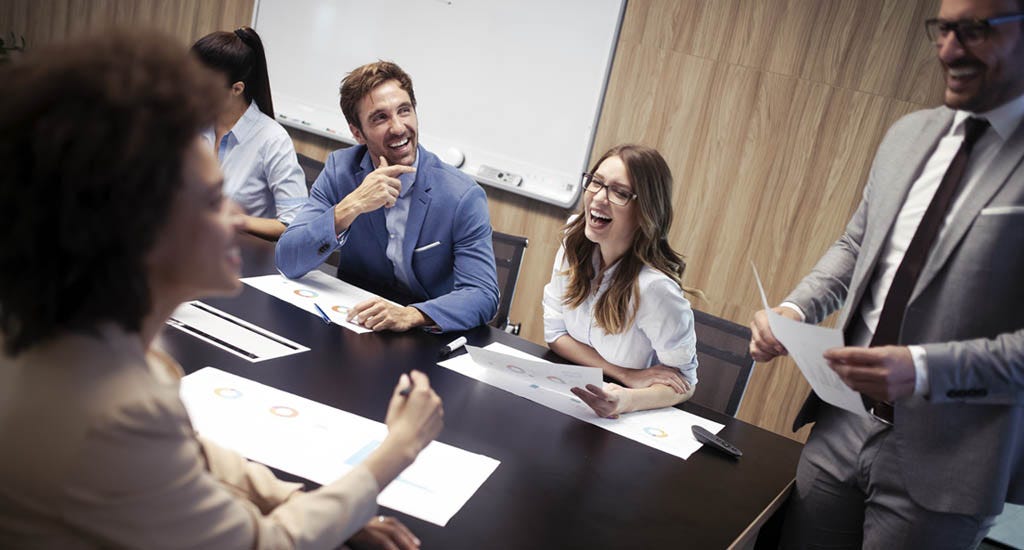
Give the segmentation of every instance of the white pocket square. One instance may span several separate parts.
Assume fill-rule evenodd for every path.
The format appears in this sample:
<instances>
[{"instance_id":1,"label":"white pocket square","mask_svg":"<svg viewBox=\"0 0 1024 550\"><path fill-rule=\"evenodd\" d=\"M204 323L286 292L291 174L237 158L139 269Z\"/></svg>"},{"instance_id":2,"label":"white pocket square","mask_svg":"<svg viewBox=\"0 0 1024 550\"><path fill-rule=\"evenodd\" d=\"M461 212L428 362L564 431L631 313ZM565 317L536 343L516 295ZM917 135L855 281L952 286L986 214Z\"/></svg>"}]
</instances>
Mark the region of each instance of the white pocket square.
<instances>
[{"instance_id":1,"label":"white pocket square","mask_svg":"<svg viewBox=\"0 0 1024 550\"><path fill-rule=\"evenodd\" d=\"M424 246L414 249L413 253L417 253L425 251L441 245L441 241L436 241Z\"/></svg>"},{"instance_id":2,"label":"white pocket square","mask_svg":"<svg viewBox=\"0 0 1024 550\"><path fill-rule=\"evenodd\" d=\"M1024 205L1007 205L1003 206L993 206L985 208L980 212L980 216L994 215L1024 214Z\"/></svg>"}]
</instances>

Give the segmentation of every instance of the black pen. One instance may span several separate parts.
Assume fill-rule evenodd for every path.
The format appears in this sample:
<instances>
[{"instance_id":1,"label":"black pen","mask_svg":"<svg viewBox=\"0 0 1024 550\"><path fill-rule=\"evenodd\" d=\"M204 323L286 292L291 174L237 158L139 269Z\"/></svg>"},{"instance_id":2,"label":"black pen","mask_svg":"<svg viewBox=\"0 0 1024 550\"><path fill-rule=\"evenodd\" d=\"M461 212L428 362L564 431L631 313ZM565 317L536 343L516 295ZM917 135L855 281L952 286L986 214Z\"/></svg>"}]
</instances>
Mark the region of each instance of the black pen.
<instances>
[{"instance_id":1,"label":"black pen","mask_svg":"<svg viewBox=\"0 0 1024 550\"><path fill-rule=\"evenodd\" d=\"M400 391L399 394L400 395L404 397L408 397L412 391L413 389L413 385L411 377L409 379L410 382L408 386Z\"/></svg>"}]
</instances>

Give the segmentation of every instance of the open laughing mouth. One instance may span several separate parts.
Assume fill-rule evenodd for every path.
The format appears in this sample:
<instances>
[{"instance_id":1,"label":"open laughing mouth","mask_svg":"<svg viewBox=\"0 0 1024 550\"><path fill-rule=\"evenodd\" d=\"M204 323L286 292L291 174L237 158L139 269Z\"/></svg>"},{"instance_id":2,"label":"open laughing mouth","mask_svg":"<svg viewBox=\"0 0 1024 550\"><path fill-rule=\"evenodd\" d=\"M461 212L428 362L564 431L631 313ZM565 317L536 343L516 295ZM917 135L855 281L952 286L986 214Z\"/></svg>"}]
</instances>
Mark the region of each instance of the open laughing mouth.
<instances>
[{"instance_id":1,"label":"open laughing mouth","mask_svg":"<svg viewBox=\"0 0 1024 550\"><path fill-rule=\"evenodd\" d=\"M594 209L590 209L588 213L589 215L588 217L591 225L596 228L603 228L612 222L612 218Z\"/></svg>"}]
</instances>

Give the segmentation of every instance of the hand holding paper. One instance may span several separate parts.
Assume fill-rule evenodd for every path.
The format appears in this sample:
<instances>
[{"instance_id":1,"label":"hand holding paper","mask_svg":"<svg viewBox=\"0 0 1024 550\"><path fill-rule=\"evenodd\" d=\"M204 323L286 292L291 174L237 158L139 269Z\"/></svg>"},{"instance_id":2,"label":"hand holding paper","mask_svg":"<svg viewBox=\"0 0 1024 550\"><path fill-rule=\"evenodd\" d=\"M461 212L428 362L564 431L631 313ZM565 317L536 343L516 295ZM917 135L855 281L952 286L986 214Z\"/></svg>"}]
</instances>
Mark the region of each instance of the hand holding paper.
<instances>
[{"instance_id":1,"label":"hand holding paper","mask_svg":"<svg viewBox=\"0 0 1024 550\"><path fill-rule=\"evenodd\" d=\"M756 269L752 264L756 281L760 292L765 316L771 332L775 338L790 354L818 397L830 404L861 416L868 416L860 395L848 386L829 365L824 356L827 350L844 347L843 334L838 330L807 324L784 316L769 308L761 280Z\"/></svg>"}]
</instances>

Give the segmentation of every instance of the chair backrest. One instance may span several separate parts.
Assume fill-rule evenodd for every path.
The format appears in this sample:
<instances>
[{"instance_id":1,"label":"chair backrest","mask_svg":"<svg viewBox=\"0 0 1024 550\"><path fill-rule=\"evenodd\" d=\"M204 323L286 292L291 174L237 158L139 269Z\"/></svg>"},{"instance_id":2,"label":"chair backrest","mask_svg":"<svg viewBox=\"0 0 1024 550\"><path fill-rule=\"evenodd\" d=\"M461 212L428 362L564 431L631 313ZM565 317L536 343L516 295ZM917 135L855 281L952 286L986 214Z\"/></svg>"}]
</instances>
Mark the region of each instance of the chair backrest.
<instances>
[{"instance_id":1,"label":"chair backrest","mask_svg":"<svg viewBox=\"0 0 1024 550\"><path fill-rule=\"evenodd\" d=\"M738 410L753 368L754 362L749 352L751 333L749 328L694 309L695 327L699 368L697 389L691 401L700 405L734 416Z\"/></svg>"},{"instance_id":2,"label":"chair backrest","mask_svg":"<svg viewBox=\"0 0 1024 550\"><path fill-rule=\"evenodd\" d=\"M299 164L305 175L307 190L308 191L324 168L324 163L309 157L301 154L297 154Z\"/></svg>"},{"instance_id":3,"label":"chair backrest","mask_svg":"<svg viewBox=\"0 0 1024 550\"><path fill-rule=\"evenodd\" d=\"M528 240L523 237L505 234L496 231L492 232L492 241L496 265L497 279L499 291L499 303L497 313L489 324L503 331L509 322L509 314L520 270L525 249L528 245Z\"/></svg>"}]
</instances>

